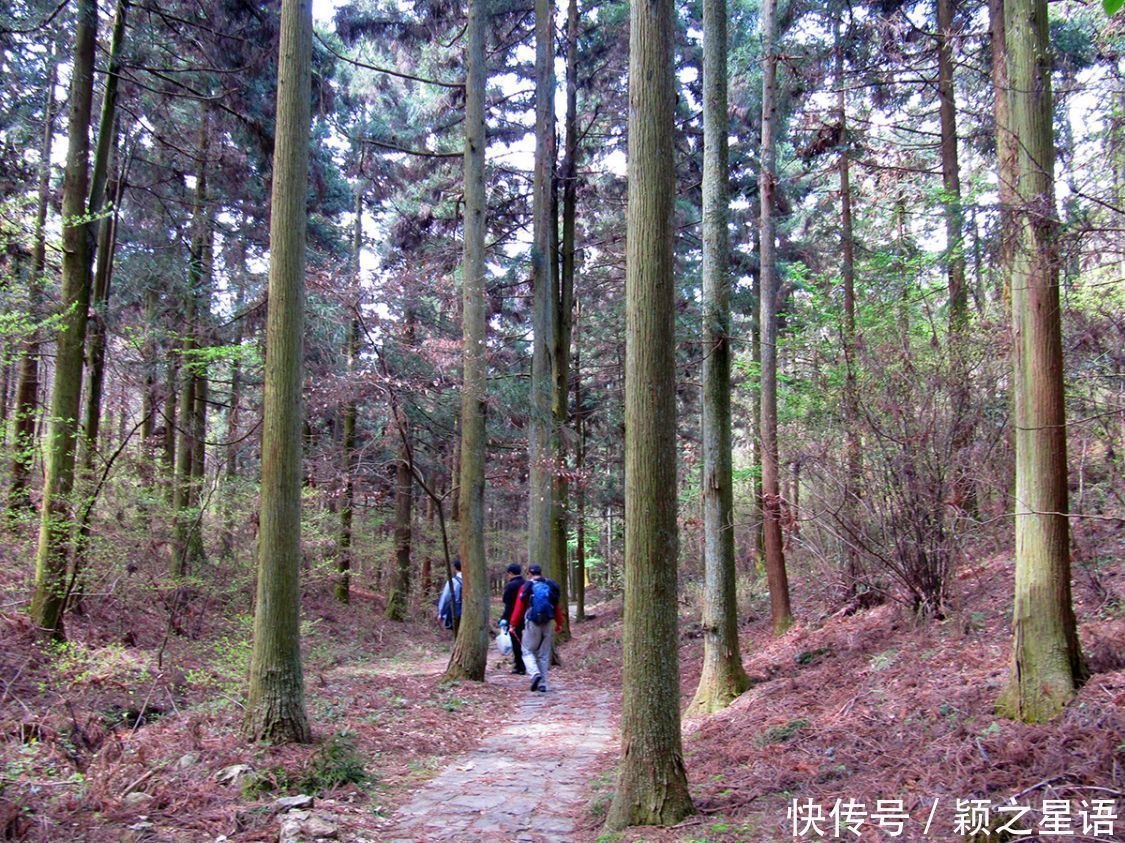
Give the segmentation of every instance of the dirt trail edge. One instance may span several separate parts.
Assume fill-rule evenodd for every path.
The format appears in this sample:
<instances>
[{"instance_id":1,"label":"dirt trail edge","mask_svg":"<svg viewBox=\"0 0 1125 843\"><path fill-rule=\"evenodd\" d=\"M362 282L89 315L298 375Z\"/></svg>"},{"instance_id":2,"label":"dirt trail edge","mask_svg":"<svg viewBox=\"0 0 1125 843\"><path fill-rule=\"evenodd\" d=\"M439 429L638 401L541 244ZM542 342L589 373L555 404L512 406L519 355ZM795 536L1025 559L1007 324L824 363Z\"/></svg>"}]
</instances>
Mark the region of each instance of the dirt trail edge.
<instances>
[{"instance_id":1,"label":"dirt trail edge","mask_svg":"<svg viewBox=\"0 0 1125 843\"><path fill-rule=\"evenodd\" d=\"M379 832L379 839L393 843L420 841L482 841L511 840L541 843L573 840L586 805L589 785L598 772L599 757L617 745L616 730L608 693L600 689L579 687L576 680L553 671L549 693L530 693L527 677L490 673L487 680L511 688L511 716L507 726L458 759L416 793Z\"/></svg>"}]
</instances>

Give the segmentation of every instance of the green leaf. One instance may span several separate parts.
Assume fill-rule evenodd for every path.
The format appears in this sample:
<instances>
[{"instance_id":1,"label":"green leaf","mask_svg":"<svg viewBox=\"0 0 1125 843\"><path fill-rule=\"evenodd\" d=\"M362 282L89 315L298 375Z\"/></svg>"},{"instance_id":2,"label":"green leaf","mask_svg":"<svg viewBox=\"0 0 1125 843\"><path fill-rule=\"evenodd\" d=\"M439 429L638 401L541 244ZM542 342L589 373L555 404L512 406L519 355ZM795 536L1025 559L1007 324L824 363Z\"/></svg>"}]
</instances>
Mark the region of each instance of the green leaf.
<instances>
[{"instance_id":1,"label":"green leaf","mask_svg":"<svg viewBox=\"0 0 1125 843\"><path fill-rule=\"evenodd\" d=\"M1111 16L1119 12L1124 4L1125 6L1125 0L1103 0L1103 6L1107 15Z\"/></svg>"}]
</instances>

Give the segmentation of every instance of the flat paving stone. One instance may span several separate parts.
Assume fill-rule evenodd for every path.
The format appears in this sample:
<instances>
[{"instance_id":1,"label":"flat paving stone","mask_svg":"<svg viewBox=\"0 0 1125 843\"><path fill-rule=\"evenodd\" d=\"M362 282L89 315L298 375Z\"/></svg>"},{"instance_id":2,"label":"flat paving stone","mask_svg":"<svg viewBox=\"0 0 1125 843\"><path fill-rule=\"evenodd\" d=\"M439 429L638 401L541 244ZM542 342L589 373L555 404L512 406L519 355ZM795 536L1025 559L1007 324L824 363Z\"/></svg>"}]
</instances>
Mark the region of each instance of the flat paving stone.
<instances>
[{"instance_id":1,"label":"flat paving stone","mask_svg":"<svg viewBox=\"0 0 1125 843\"><path fill-rule=\"evenodd\" d=\"M381 830L380 838L396 842L448 840L467 841L517 840L532 843L569 843L578 825L573 816L583 808L589 783L602 770L594 766L599 756L618 741L606 691L571 686L566 677L552 676L551 690L545 694L527 692L522 677L489 676L489 680L511 686L517 705L510 723L499 733L487 738L475 749L456 759L440 774L420 789L392 818L389 826ZM549 751L553 757L543 758L542 751Z\"/></svg>"}]
</instances>

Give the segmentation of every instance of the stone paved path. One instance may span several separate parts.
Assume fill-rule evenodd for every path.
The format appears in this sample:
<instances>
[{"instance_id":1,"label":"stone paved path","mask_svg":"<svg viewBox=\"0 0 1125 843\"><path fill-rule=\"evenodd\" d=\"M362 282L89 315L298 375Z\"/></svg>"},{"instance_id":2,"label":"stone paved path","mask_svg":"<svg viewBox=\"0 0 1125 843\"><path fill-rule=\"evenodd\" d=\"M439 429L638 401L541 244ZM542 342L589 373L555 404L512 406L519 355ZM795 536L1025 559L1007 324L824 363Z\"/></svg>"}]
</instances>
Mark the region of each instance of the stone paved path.
<instances>
[{"instance_id":1,"label":"stone paved path","mask_svg":"<svg viewBox=\"0 0 1125 843\"><path fill-rule=\"evenodd\" d=\"M561 672L551 674L551 690L545 694L529 693L525 676L489 675L488 680L512 687L510 726L485 740L476 750L455 760L444 772L420 789L413 799L398 811L391 826L381 829L379 839L391 843L412 843L419 841L526 841L530 843L561 843L574 840L578 817L585 811L590 781L602 770L596 769L599 754L616 746L616 734L607 691L577 687Z\"/></svg>"}]
</instances>

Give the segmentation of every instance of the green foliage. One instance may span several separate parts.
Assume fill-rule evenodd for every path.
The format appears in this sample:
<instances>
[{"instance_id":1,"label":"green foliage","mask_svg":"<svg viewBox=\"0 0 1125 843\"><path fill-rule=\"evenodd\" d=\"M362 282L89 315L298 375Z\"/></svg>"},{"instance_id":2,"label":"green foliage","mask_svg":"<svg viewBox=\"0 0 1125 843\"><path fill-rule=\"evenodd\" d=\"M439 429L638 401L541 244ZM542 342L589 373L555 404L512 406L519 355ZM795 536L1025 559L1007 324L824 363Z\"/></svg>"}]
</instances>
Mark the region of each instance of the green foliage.
<instances>
[{"instance_id":1,"label":"green foliage","mask_svg":"<svg viewBox=\"0 0 1125 843\"><path fill-rule=\"evenodd\" d=\"M897 654L894 650L889 650L884 652L877 654L870 659L869 665L873 671L880 671L893 665L897 659Z\"/></svg>"},{"instance_id":2,"label":"green foliage","mask_svg":"<svg viewBox=\"0 0 1125 843\"><path fill-rule=\"evenodd\" d=\"M1103 7L1105 12L1108 16L1112 16L1122 9L1123 5L1125 5L1125 0L1103 0Z\"/></svg>"},{"instance_id":3,"label":"green foliage","mask_svg":"<svg viewBox=\"0 0 1125 843\"><path fill-rule=\"evenodd\" d=\"M797 733L810 725L808 720L803 718L797 718L786 723L766 730L758 739L759 745L764 746L777 743L785 743L794 737Z\"/></svg>"},{"instance_id":4,"label":"green foliage","mask_svg":"<svg viewBox=\"0 0 1125 843\"><path fill-rule=\"evenodd\" d=\"M802 665L806 665L810 664L816 660L821 656L831 653L831 649L827 647L823 647L801 652L795 658L796 663Z\"/></svg>"},{"instance_id":5,"label":"green foliage","mask_svg":"<svg viewBox=\"0 0 1125 843\"><path fill-rule=\"evenodd\" d=\"M293 772L282 766L274 766L247 777L242 786L243 796L250 800L269 793L309 794L317 797L335 788L350 784L364 785L370 783L370 777L366 769L363 756L356 750L354 733L342 731L330 736L300 770Z\"/></svg>"}]
</instances>

